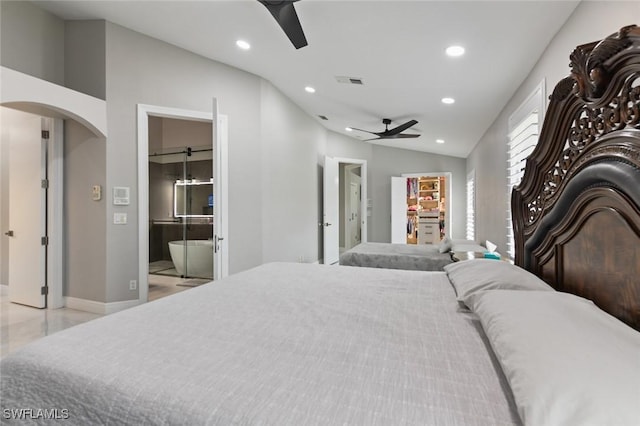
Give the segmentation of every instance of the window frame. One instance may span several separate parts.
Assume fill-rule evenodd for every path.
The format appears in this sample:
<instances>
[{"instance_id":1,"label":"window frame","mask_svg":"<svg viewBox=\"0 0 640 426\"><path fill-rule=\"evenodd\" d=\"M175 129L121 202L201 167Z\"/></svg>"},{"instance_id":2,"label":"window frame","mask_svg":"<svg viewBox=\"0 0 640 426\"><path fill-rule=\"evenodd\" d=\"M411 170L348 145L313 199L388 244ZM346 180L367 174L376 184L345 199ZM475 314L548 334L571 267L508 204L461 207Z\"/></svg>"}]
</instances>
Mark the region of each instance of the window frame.
<instances>
[{"instance_id":1,"label":"window frame","mask_svg":"<svg viewBox=\"0 0 640 426\"><path fill-rule=\"evenodd\" d=\"M511 207L511 195L513 188L520 183L528 155L535 149L544 120L546 109L546 95L545 79L542 79L521 105L512 113L508 120L507 139L506 147L507 151L506 173L507 205L506 248L507 254L512 260L515 256L515 245L513 231ZM524 152L526 152L526 156L512 165L512 161ZM513 168L519 168L520 172L512 173ZM515 139L521 135L524 139ZM531 143L531 138L535 138L535 142Z\"/></svg>"},{"instance_id":2,"label":"window frame","mask_svg":"<svg viewBox=\"0 0 640 426\"><path fill-rule=\"evenodd\" d=\"M476 193L475 189L476 185L476 172L473 168L467 175L466 186L466 205L467 209L466 216L466 239L469 240L475 241L475 227Z\"/></svg>"}]
</instances>

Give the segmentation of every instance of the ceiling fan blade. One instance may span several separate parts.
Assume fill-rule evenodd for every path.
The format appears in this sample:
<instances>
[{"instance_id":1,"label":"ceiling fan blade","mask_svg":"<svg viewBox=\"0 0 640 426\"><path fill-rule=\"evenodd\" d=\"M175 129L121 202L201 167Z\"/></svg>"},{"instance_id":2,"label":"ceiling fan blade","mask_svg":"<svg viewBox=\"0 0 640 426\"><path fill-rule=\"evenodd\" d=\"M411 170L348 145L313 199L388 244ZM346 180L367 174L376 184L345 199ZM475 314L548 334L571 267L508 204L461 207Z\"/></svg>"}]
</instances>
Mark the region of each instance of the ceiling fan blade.
<instances>
[{"instance_id":1,"label":"ceiling fan blade","mask_svg":"<svg viewBox=\"0 0 640 426\"><path fill-rule=\"evenodd\" d=\"M351 129L372 134L380 136L385 133L374 132L362 129L354 128Z\"/></svg>"},{"instance_id":2,"label":"ceiling fan blade","mask_svg":"<svg viewBox=\"0 0 640 426\"><path fill-rule=\"evenodd\" d=\"M384 136L392 136L398 134L407 129L418 123L419 122L415 120L411 120L401 125L389 130L384 132Z\"/></svg>"},{"instance_id":3,"label":"ceiling fan blade","mask_svg":"<svg viewBox=\"0 0 640 426\"><path fill-rule=\"evenodd\" d=\"M279 1L257 0L268 9L297 50L308 45L307 41L293 3L298 0Z\"/></svg>"},{"instance_id":4,"label":"ceiling fan blade","mask_svg":"<svg viewBox=\"0 0 640 426\"><path fill-rule=\"evenodd\" d=\"M385 136L382 138L387 139L406 138L416 138L420 136L419 134L396 134L398 135Z\"/></svg>"},{"instance_id":5,"label":"ceiling fan blade","mask_svg":"<svg viewBox=\"0 0 640 426\"><path fill-rule=\"evenodd\" d=\"M416 138L420 136L421 135L415 134L396 134L398 135L385 136L381 136L377 138L369 139L363 141L366 141L380 140L393 139Z\"/></svg>"}]
</instances>

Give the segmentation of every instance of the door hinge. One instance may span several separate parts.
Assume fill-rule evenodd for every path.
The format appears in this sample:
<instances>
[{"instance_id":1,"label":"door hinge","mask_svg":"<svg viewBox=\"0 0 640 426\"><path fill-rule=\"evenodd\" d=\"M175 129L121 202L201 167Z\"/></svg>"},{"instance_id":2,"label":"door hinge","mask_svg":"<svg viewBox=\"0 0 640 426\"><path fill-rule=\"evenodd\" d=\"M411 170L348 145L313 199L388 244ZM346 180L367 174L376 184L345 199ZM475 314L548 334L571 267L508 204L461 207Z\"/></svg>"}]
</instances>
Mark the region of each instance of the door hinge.
<instances>
[{"instance_id":1,"label":"door hinge","mask_svg":"<svg viewBox=\"0 0 640 426\"><path fill-rule=\"evenodd\" d=\"M48 286L44 286L42 287L41 288L41 295L48 295Z\"/></svg>"},{"instance_id":2,"label":"door hinge","mask_svg":"<svg viewBox=\"0 0 640 426\"><path fill-rule=\"evenodd\" d=\"M41 237L41 245L45 246L48 245L49 241L49 237L48 236L45 236Z\"/></svg>"},{"instance_id":3,"label":"door hinge","mask_svg":"<svg viewBox=\"0 0 640 426\"><path fill-rule=\"evenodd\" d=\"M42 133L42 139L49 139L49 131L47 130L42 130L41 135Z\"/></svg>"},{"instance_id":4,"label":"door hinge","mask_svg":"<svg viewBox=\"0 0 640 426\"><path fill-rule=\"evenodd\" d=\"M49 183L48 179L43 179L41 182L41 188L44 189L48 189L49 187Z\"/></svg>"}]
</instances>

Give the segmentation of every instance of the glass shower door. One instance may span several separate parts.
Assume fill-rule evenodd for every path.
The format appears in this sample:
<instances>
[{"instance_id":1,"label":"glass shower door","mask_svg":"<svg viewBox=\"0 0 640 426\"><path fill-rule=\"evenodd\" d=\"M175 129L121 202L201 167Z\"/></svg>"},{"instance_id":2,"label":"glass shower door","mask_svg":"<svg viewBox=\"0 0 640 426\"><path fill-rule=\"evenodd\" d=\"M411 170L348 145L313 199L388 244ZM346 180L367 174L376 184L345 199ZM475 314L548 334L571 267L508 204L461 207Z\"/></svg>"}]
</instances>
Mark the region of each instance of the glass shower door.
<instances>
[{"instance_id":1,"label":"glass shower door","mask_svg":"<svg viewBox=\"0 0 640 426\"><path fill-rule=\"evenodd\" d=\"M180 185L176 184L176 206L182 210L178 216L182 218L183 261L183 278L190 278L213 279L214 266L213 261L213 237L214 233L213 224L214 189L213 174L213 150L209 147L190 147L186 150L183 165L183 179Z\"/></svg>"},{"instance_id":2,"label":"glass shower door","mask_svg":"<svg viewBox=\"0 0 640 426\"><path fill-rule=\"evenodd\" d=\"M208 147L177 147L149 155L149 210L150 214L149 255L151 273L186 278L213 279L213 209L214 197L212 148Z\"/></svg>"}]
</instances>

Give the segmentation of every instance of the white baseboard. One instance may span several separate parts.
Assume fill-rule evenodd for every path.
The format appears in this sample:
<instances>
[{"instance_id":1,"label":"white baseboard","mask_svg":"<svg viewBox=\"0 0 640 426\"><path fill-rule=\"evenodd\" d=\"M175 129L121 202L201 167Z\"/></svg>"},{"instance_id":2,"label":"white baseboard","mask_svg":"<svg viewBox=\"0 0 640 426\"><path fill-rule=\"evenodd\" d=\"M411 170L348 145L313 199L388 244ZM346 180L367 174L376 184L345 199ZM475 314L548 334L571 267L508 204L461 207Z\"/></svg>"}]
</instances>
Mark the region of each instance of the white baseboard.
<instances>
[{"instance_id":1,"label":"white baseboard","mask_svg":"<svg viewBox=\"0 0 640 426\"><path fill-rule=\"evenodd\" d=\"M106 315L130 308L139 304L139 299L116 302L99 302L90 300L71 297L65 297L65 307L82 311L99 314Z\"/></svg>"}]
</instances>

